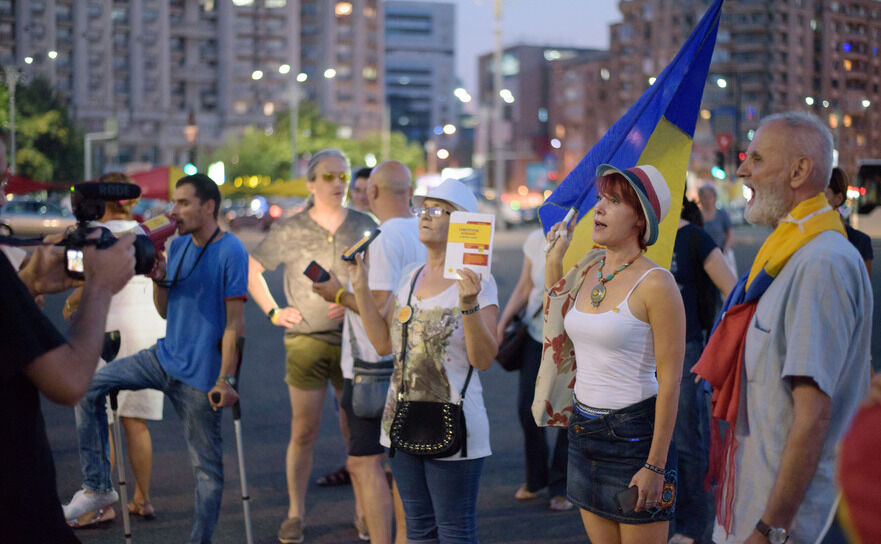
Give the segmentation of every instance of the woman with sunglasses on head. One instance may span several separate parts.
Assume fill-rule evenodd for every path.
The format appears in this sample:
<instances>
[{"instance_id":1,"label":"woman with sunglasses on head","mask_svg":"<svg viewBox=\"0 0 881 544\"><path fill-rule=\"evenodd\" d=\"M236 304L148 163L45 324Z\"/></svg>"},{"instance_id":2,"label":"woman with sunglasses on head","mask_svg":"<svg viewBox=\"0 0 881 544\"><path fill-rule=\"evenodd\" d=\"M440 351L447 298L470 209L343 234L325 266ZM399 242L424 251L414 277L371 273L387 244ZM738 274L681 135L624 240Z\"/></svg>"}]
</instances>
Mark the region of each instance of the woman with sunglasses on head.
<instances>
[{"instance_id":1,"label":"woman with sunglasses on head","mask_svg":"<svg viewBox=\"0 0 881 544\"><path fill-rule=\"evenodd\" d=\"M569 500L579 507L585 528L591 542L666 543L677 490L675 450L671 443L676 415L684 352L685 318L682 299L672 274L642 255L658 239L658 226L670 209L670 193L662 174L653 166L639 166L625 170L602 164L597 170L598 201L595 207L593 241L606 249L589 251L564 277L562 261L573 232L561 221L548 232L548 241L554 243L546 257L546 315L543 366L570 367L575 362L574 400L569 421L569 455L567 492Z\"/></svg>"},{"instance_id":2,"label":"woman with sunglasses on head","mask_svg":"<svg viewBox=\"0 0 881 544\"><path fill-rule=\"evenodd\" d=\"M366 264L358 257L352 276L354 291L368 337L380 355L394 354L395 366L382 419L381 443L390 449L390 464L404 507L408 542L477 543L476 514L478 487L484 458L490 455L489 427L480 380L474 370L486 370L492 363L498 350L494 332L498 312L497 289L493 276L480 277L471 270L458 270L459 280L444 278L444 270L450 215L454 210L476 212L477 201L470 189L459 181L447 180L423 197L413 197L419 209L419 239L427 248L427 262L406 268L388 307L378 309L368 288ZM400 407L421 401L457 404L462 399L466 431L464 447L440 458L402 451L402 441L390 439L393 421L401 421ZM425 433L432 436L430 425L423 423Z\"/></svg>"},{"instance_id":3,"label":"woman with sunglasses on head","mask_svg":"<svg viewBox=\"0 0 881 544\"><path fill-rule=\"evenodd\" d=\"M275 224L266 238L252 253L249 264L249 293L274 325L285 328L286 376L292 412L291 433L286 456L286 473L290 507L277 535L282 543L302 541L305 510L305 496L312 467L313 450L328 382L332 384L339 399L342 393L343 379L340 366L341 321L346 309L339 304L328 303L312 289L313 281L303 273L313 260L325 270L336 276L344 286L348 280L348 269L340 258L344 251L377 225L368 215L342 206L350 171L350 163L345 154L338 149L325 149L313 154L307 169L306 184L311 194L312 205L282 222ZM261 274L266 270L273 270L284 264L286 304L278 305ZM341 410L341 428L346 430Z\"/></svg>"}]
</instances>

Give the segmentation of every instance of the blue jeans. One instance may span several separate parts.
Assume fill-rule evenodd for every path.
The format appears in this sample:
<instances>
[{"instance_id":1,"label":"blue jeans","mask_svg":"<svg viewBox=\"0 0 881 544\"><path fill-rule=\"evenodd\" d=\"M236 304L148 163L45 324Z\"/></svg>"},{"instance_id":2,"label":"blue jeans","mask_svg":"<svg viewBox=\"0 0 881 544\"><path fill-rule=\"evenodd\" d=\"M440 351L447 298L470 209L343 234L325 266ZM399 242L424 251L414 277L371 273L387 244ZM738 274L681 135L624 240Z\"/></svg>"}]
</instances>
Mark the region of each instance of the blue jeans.
<instances>
[{"instance_id":1,"label":"blue jeans","mask_svg":"<svg viewBox=\"0 0 881 544\"><path fill-rule=\"evenodd\" d=\"M476 513L479 482L484 459L448 461L413 456L397 450L390 460L393 475L399 490L405 513L407 538L408 544L437 543L443 544L454 543L470 544L477 543Z\"/></svg>"},{"instance_id":2,"label":"blue jeans","mask_svg":"<svg viewBox=\"0 0 881 544\"><path fill-rule=\"evenodd\" d=\"M526 490L533 492L548 487L550 497L566 495L566 481L568 458L568 440L567 429L559 428L555 430L537 426L531 409L534 397L536 379L541 361L542 345L530 337L526 342L521 356L523 361L519 374L518 399L518 416L524 436L524 443L526 478ZM546 436L548 432L556 433L553 455L548 463L549 450Z\"/></svg>"},{"instance_id":3,"label":"blue jeans","mask_svg":"<svg viewBox=\"0 0 881 544\"><path fill-rule=\"evenodd\" d=\"M708 405L710 393L708 384L703 380L696 384L691 369L697 362L704 347L702 342L687 342L686 346L678 407L678 414L674 430L673 440L676 445L678 457L679 490L675 520L671 532L679 533L692 538L697 542L710 541L714 516L714 508L712 494L704 488L704 482L708 468L710 415Z\"/></svg>"},{"instance_id":4,"label":"blue jeans","mask_svg":"<svg viewBox=\"0 0 881 544\"><path fill-rule=\"evenodd\" d=\"M108 435L108 427L105 398L112 389L134 390L151 388L163 391L171 402L182 421L196 481L194 523L188 543L206 543L210 542L218 520L223 488L223 472L221 430L221 411L212 411L207 394L169 376L162 367L156 356L154 347L113 362L97 371L86 395L75 408L81 467L84 479L83 487L90 491L101 493L109 492L112 488Z\"/></svg>"}]
</instances>

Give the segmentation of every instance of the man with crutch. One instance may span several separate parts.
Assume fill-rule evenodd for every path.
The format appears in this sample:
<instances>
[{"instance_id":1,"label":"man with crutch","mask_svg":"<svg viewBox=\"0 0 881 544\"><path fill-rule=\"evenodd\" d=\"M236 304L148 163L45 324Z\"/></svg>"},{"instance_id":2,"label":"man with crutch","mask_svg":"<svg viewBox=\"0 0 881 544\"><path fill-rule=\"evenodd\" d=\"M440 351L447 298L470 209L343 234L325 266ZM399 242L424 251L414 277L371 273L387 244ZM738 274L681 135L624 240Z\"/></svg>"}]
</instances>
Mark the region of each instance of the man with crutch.
<instances>
[{"instance_id":1,"label":"man with crutch","mask_svg":"<svg viewBox=\"0 0 881 544\"><path fill-rule=\"evenodd\" d=\"M154 273L154 303L159 313L167 319L166 336L154 346L106 366L96 373L88 392L76 409L81 464L84 478L83 487L64 508L66 519L75 519L83 513L113 504L119 498L111 483L107 421L104 409L104 398L113 389L155 388L164 392L183 421L184 429L196 481L194 522L188 543L210 542L219 516L223 485L223 475L220 408L231 406L238 400L234 378L238 366L237 341L243 334L244 324L243 311L247 293L248 256L243 246L232 234L221 232L216 222L221 197L215 183L202 173L181 178L174 189L172 216L177 222L180 236L171 243L167 266L161 258Z\"/></svg>"}]
</instances>

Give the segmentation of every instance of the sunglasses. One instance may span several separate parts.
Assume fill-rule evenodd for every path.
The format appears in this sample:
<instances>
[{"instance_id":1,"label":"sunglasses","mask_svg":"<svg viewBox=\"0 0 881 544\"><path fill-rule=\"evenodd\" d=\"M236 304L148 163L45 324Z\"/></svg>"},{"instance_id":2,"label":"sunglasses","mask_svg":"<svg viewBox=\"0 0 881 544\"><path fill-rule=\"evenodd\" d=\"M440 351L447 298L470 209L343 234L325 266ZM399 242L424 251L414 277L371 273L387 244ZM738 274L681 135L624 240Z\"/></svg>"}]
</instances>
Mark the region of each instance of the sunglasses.
<instances>
[{"instance_id":1,"label":"sunglasses","mask_svg":"<svg viewBox=\"0 0 881 544\"><path fill-rule=\"evenodd\" d=\"M450 215L452 212L440 207L436 207L424 208L425 207L417 209L416 214L418 217L422 217L429 216L433 218L437 218L442 216L443 214Z\"/></svg>"},{"instance_id":2,"label":"sunglasses","mask_svg":"<svg viewBox=\"0 0 881 544\"><path fill-rule=\"evenodd\" d=\"M344 183L346 183L349 181L350 177L349 173L341 172L338 174L331 172L325 172L321 174L321 179L328 182L332 181L337 178Z\"/></svg>"}]
</instances>

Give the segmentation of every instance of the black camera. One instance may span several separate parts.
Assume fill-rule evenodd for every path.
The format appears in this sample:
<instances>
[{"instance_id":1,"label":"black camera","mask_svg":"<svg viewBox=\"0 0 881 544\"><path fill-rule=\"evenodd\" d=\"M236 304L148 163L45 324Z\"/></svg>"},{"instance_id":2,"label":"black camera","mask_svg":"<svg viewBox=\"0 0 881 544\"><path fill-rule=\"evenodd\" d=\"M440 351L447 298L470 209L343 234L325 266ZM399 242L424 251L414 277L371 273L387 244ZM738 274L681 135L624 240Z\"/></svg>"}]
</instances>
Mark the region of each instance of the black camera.
<instances>
[{"instance_id":1,"label":"black camera","mask_svg":"<svg viewBox=\"0 0 881 544\"><path fill-rule=\"evenodd\" d=\"M105 249L113 245L118 240L107 227L91 226L90 222L100 220L105 212L105 202L137 199L142 192L136 184L113 182L87 182L74 185L71 200L73 211L78 222L74 230L70 231L60 245L65 246L67 274L76 279L84 279L83 247L92 245L99 249ZM146 235L137 235L134 243L135 255L135 274L146 274L153 270L156 254L154 245ZM88 238L96 231L101 233L98 237Z\"/></svg>"}]
</instances>

